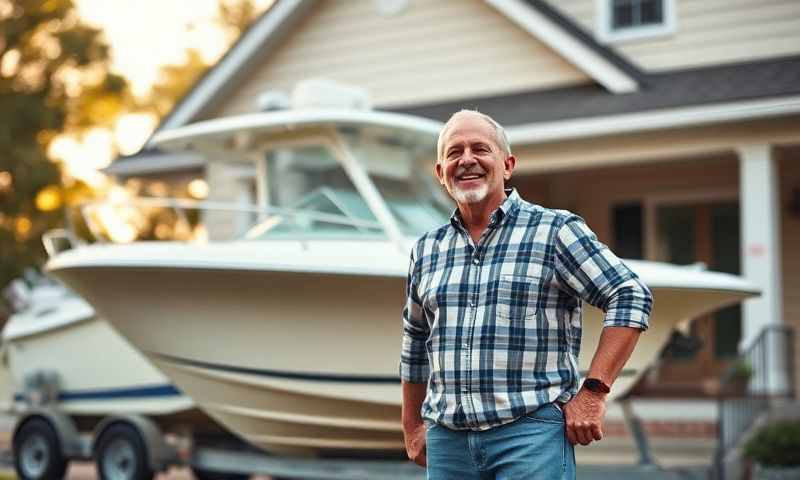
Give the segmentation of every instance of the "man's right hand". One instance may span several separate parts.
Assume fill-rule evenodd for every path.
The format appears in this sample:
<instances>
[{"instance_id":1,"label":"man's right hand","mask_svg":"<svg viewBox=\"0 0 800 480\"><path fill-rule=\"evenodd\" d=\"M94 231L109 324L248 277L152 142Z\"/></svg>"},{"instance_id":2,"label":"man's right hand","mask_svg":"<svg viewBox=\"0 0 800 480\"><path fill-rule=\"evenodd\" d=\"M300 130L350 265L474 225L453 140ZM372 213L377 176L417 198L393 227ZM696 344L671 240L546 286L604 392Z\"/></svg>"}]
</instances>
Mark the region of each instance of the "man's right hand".
<instances>
[{"instance_id":1,"label":"man's right hand","mask_svg":"<svg viewBox=\"0 0 800 480\"><path fill-rule=\"evenodd\" d=\"M408 458L423 467L427 467L426 456L426 430L425 425L421 416L421 409L426 393L426 383L416 383L402 382L402 389L403 398L402 405L402 424L405 446Z\"/></svg>"},{"instance_id":2,"label":"man's right hand","mask_svg":"<svg viewBox=\"0 0 800 480\"><path fill-rule=\"evenodd\" d=\"M421 423L409 429L404 429L404 439L406 451L409 459L422 467L426 467L426 429L424 423Z\"/></svg>"}]
</instances>

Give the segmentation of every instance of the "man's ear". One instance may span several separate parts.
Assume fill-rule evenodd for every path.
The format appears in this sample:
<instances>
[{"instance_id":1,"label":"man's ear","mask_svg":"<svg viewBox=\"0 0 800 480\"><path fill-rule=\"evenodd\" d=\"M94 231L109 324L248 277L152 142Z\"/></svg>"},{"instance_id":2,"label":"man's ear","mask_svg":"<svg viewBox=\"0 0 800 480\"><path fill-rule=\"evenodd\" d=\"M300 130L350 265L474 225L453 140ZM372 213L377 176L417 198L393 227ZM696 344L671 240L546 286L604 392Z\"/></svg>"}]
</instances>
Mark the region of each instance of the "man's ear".
<instances>
[{"instance_id":1,"label":"man's ear","mask_svg":"<svg viewBox=\"0 0 800 480\"><path fill-rule=\"evenodd\" d=\"M434 168L434 172L440 184L444 186L445 185L444 180L444 175L441 164L438 160L435 164Z\"/></svg>"},{"instance_id":2,"label":"man's ear","mask_svg":"<svg viewBox=\"0 0 800 480\"><path fill-rule=\"evenodd\" d=\"M504 162L504 171L503 175L505 180L509 180L515 167L516 163L516 157L512 155L508 155Z\"/></svg>"}]
</instances>

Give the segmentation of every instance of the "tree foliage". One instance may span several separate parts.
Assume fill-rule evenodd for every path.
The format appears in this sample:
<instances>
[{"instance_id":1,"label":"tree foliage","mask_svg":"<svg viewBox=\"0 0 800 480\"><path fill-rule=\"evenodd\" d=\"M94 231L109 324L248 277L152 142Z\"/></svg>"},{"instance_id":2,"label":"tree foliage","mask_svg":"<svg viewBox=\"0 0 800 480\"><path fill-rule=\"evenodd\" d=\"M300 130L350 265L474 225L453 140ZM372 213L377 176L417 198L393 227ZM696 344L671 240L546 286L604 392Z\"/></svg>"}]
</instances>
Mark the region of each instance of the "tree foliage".
<instances>
[{"instance_id":1,"label":"tree foliage","mask_svg":"<svg viewBox=\"0 0 800 480\"><path fill-rule=\"evenodd\" d=\"M72 0L0 0L0 289L26 267L40 265L45 258L40 238L43 232L60 224L63 216L58 207L69 194L62 185L60 166L47 158L48 145L57 134L67 131L78 132L91 126L110 125L131 101L125 79L109 72L109 48L100 31L81 22Z\"/></svg>"},{"instance_id":2,"label":"tree foliage","mask_svg":"<svg viewBox=\"0 0 800 480\"><path fill-rule=\"evenodd\" d=\"M100 30L81 21L72 0L0 0L0 290L27 267L41 265L46 258L40 239L44 232L63 223L64 213L60 208L48 208L41 199L64 206L91 195L91 189L80 181L64 187L60 165L47 158L48 147L57 134L76 133L95 127L111 127L122 113L148 111L164 117L209 67L198 50L188 49L185 63L162 66L160 77L147 98L133 98L126 80L110 71L110 49ZM251 0L219 0L216 22L226 33L231 43L246 29L259 12Z\"/></svg>"}]
</instances>

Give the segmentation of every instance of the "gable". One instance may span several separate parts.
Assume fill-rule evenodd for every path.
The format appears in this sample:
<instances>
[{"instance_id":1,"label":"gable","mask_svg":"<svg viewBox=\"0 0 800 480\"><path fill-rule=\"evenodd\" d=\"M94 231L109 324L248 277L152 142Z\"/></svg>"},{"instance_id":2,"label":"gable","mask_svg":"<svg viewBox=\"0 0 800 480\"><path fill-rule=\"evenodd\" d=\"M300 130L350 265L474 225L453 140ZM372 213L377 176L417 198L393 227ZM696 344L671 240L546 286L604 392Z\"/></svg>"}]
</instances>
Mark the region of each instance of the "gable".
<instances>
[{"instance_id":1,"label":"gable","mask_svg":"<svg viewBox=\"0 0 800 480\"><path fill-rule=\"evenodd\" d=\"M650 71L662 71L750 61L800 55L800 2L793 0L697 0L675 0L677 29L673 34L610 44L635 65ZM548 4L570 18L593 36L597 36L600 2L609 0L546 0Z\"/></svg>"},{"instance_id":2,"label":"gable","mask_svg":"<svg viewBox=\"0 0 800 480\"><path fill-rule=\"evenodd\" d=\"M587 75L490 6L479 0L410 0L407 8L399 14L385 16L378 13L375 0L351 0L346 2L322 1L287 35L261 66L254 67L229 97L220 103L225 105L204 118L211 118L255 111L255 98L266 90L290 91L297 81L309 78L326 78L368 89L373 103L378 109L497 94L544 89L593 82Z\"/></svg>"}]
</instances>

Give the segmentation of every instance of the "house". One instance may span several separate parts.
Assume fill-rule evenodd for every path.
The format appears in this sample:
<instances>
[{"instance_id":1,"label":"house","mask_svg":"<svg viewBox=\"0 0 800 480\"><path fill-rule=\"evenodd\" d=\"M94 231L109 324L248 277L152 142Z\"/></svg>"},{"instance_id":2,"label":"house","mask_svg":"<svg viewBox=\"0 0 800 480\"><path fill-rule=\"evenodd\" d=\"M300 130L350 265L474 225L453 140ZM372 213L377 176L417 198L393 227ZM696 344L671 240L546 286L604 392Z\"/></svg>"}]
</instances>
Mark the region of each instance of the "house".
<instances>
[{"instance_id":1,"label":"house","mask_svg":"<svg viewBox=\"0 0 800 480\"><path fill-rule=\"evenodd\" d=\"M176 107L159 127L161 131L199 121L258 111L264 94L289 91L302 79L321 77L366 88L375 108L443 120L460 108L477 108L506 125L518 163L512 182L529 201L578 212L604 241L623 256L685 264L703 263L710 269L740 274L762 287L761 297L694 321L670 347L642 390L644 395L710 398L718 391L717 379L735 356L755 342L766 325L800 325L800 239L800 2L751 0L278 0ZM259 170L245 160L236 169L212 162L203 167L213 200L252 201ZM120 160L109 170L157 176L183 171L199 172L204 162L154 154ZM800 365L795 365L793 385L800 383Z\"/></svg>"}]
</instances>

